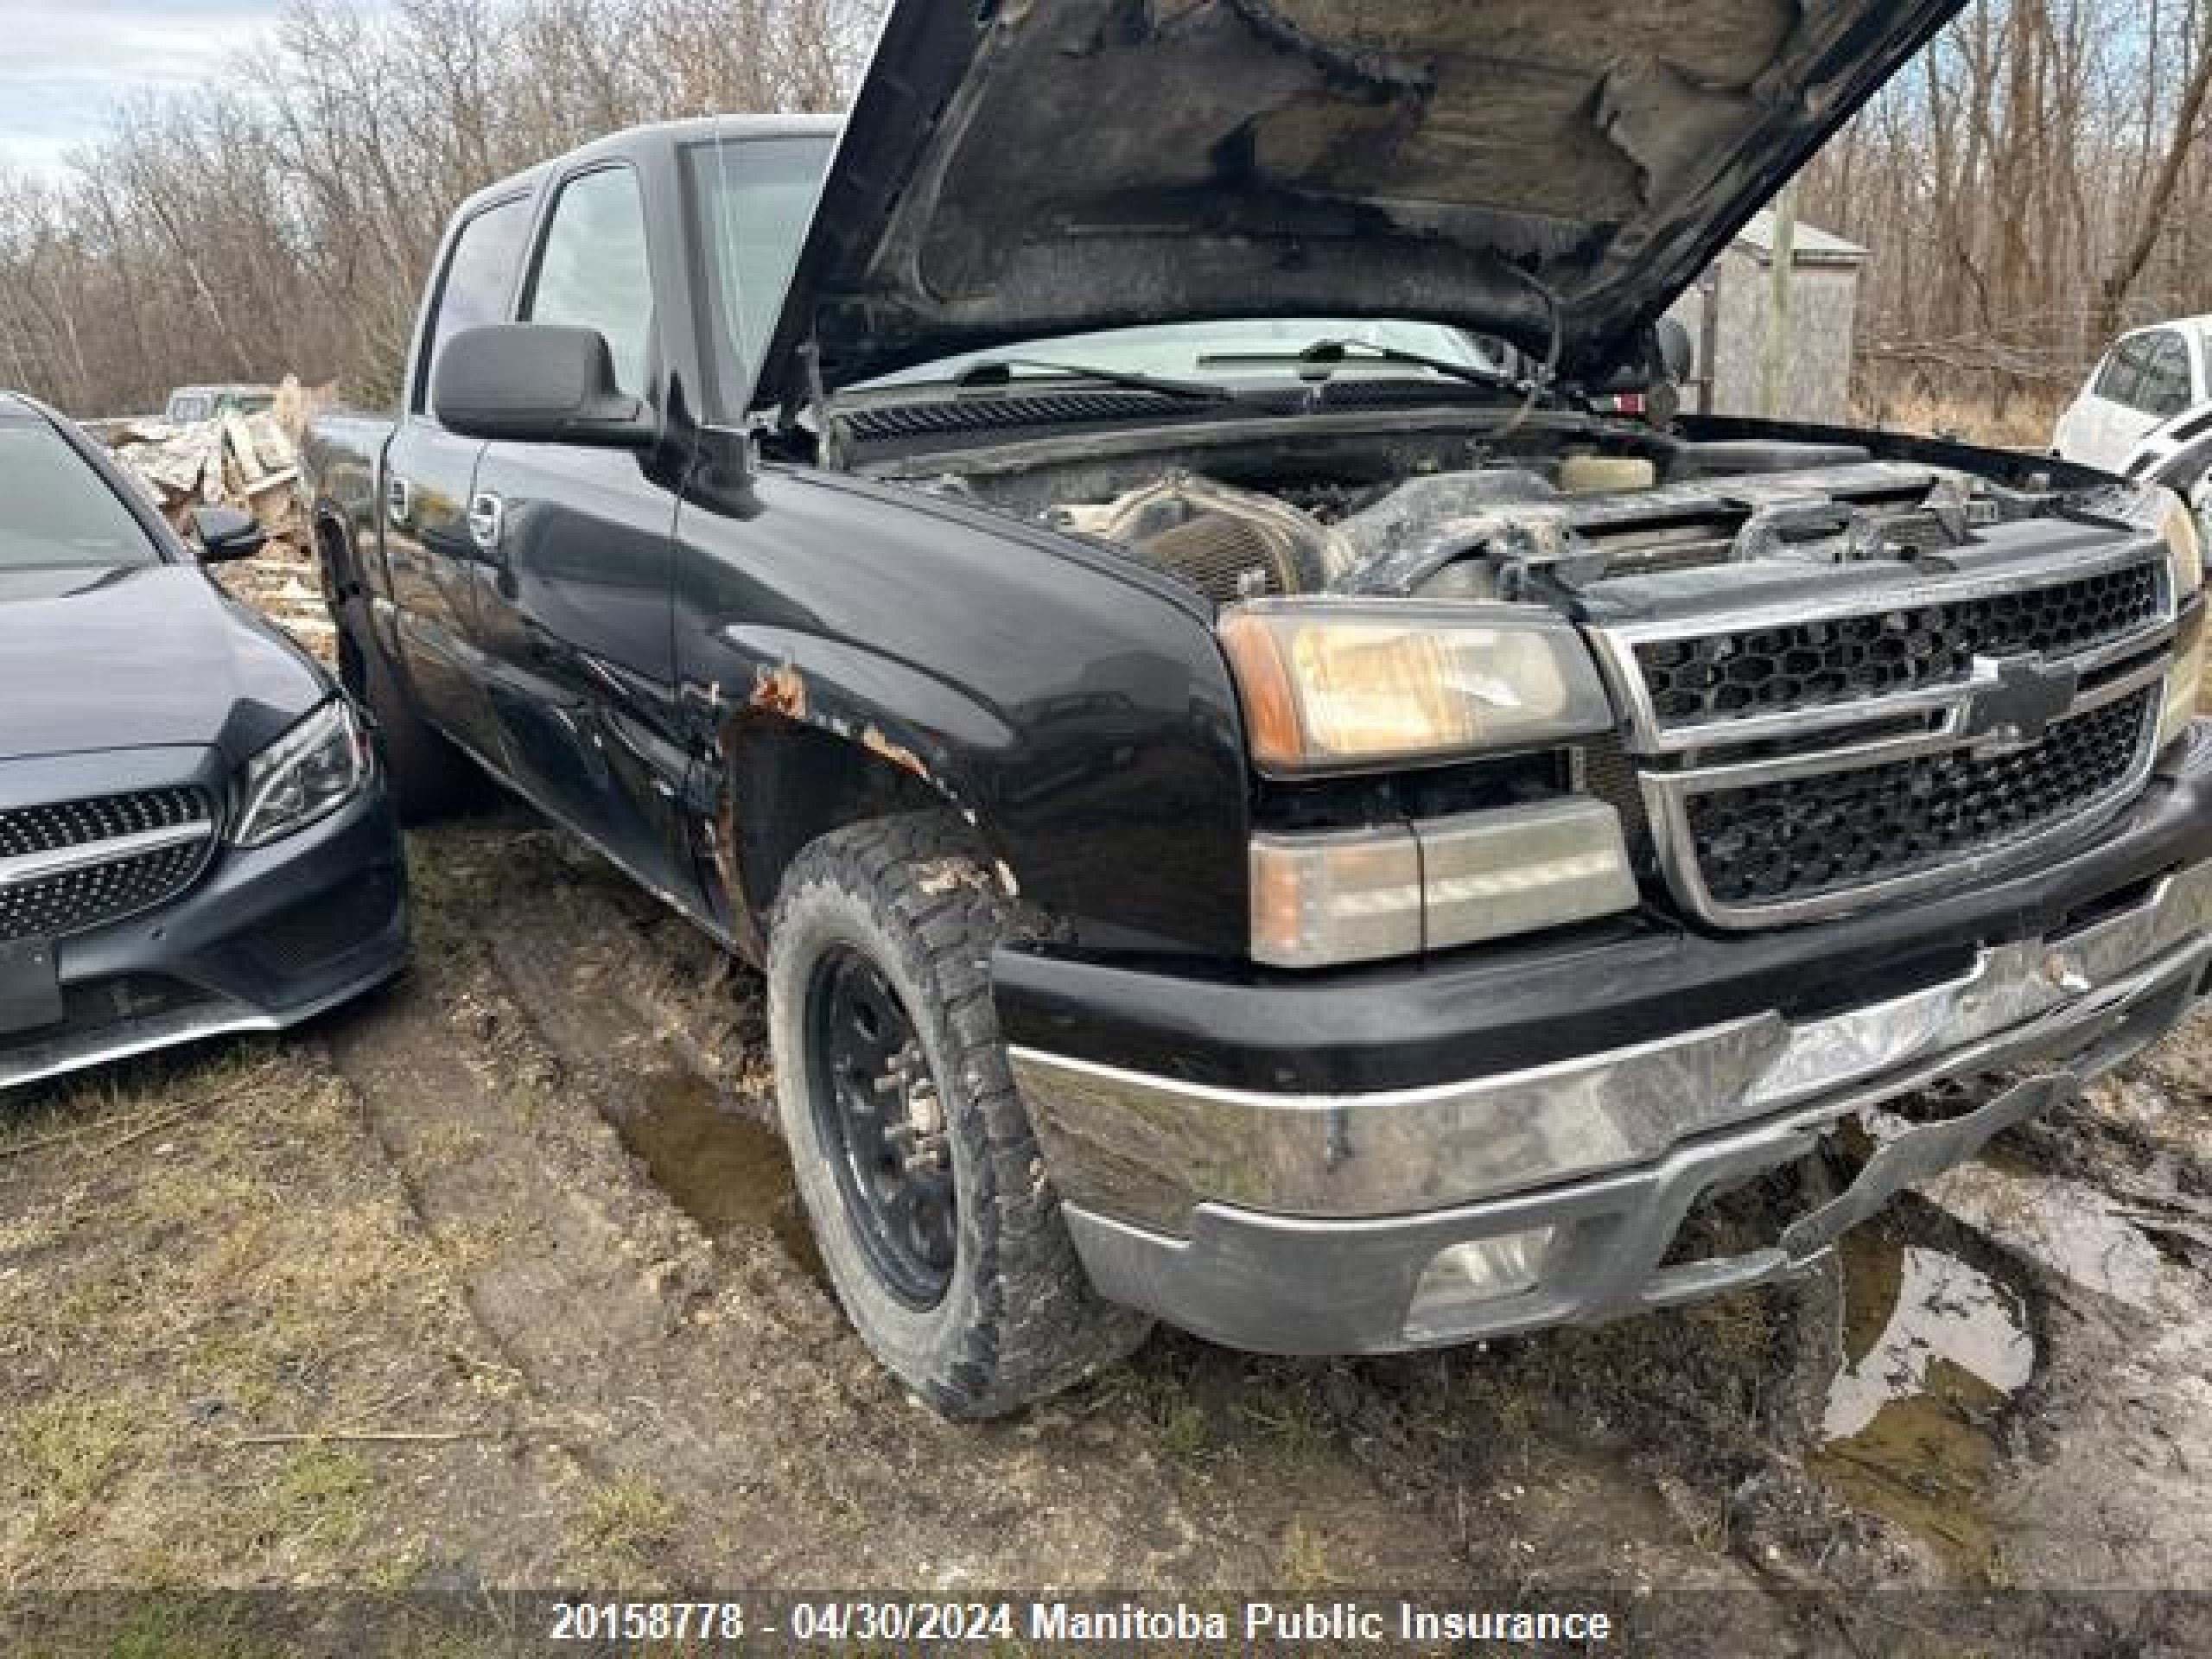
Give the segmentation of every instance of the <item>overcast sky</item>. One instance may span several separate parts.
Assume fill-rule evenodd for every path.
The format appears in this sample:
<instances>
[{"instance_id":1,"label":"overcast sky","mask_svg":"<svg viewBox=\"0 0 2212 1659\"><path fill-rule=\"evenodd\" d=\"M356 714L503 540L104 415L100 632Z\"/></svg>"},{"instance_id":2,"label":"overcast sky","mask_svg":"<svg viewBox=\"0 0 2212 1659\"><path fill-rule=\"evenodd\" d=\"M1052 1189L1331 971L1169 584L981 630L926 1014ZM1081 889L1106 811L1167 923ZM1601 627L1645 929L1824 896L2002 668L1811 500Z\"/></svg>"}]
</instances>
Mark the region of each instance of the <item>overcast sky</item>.
<instances>
[{"instance_id":1,"label":"overcast sky","mask_svg":"<svg viewBox=\"0 0 2212 1659\"><path fill-rule=\"evenodd\" d=\"M29 172L51 172L67 151L99 138L117 105L141 94L185 94L219 78L230 60L270 29L277 16L277 0L0 0L0 168Z\"/></svg>"}]
</instances>

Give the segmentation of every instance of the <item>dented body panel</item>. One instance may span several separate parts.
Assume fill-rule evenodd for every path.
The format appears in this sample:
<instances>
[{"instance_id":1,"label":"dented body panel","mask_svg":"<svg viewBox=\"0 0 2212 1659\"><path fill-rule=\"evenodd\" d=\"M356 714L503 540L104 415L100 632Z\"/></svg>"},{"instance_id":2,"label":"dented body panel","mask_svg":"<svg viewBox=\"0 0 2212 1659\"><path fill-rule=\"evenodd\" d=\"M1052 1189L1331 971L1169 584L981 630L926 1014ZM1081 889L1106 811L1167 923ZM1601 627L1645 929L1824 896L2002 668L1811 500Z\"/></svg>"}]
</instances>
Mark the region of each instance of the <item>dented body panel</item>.
<instances>
[{"instance_id":1,"label":"dented body panel","mask_svg":"<svg viewBox=\"0 0 2212 1659\"><path fill-rule=\"evenodd\" d=\"M698 718L739 743L768 720L798 723L843 742L960 810L1016 877L1024 899L1062 919L1077 938L1104 947L1221 956L1241 950L1243 926L1244 770L1234 696L1202 615L1185 596L1110 561L1072 562L1046 537L976 510L847 479L770 467L725 494L698 478L683 505L675 605L681 679L702 691ZM776 810L773 800L734 804L738 819Z\"/></svg>"}]
</instances>

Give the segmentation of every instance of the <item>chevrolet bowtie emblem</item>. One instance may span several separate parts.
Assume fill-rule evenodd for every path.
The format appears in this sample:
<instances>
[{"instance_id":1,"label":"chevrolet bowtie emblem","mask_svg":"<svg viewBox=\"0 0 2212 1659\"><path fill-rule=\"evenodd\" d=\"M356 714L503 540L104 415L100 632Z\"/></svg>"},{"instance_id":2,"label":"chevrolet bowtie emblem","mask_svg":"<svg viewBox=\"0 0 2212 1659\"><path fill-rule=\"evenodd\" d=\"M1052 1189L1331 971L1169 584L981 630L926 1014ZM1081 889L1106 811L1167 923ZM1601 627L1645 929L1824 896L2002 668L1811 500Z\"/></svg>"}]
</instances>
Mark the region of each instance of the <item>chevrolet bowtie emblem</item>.
<instances>
[{"instance_id":1,"label":"chevrolet bowtie emblem","mask_svg":"<svg viewBox=\"0 0 2212 1659\"><path fill-rule=\"evenodd\" d=\"M2078 685L2078 671L2070 665L2049 665L2034 658L2018 658L1976 664L1979 669L1994 669L1994 678L1976 687L1967 709L1966 734L1992 748L2030 744L2041 740L2050 724L2072 709Z\"/></svg>"}]
</instances>

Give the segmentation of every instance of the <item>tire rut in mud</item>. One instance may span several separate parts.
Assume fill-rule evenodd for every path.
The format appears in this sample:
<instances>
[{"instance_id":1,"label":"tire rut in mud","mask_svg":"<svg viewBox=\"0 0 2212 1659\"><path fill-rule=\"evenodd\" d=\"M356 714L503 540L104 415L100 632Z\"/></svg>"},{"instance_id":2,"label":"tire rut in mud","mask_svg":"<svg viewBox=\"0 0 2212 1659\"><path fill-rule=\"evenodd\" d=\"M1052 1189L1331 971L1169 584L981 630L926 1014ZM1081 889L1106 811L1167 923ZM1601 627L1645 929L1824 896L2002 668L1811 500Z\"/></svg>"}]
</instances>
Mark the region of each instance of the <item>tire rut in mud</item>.
<instances>
[{"instance_id":1,"label":"tire rut in mud","mask_svg":"<svg viewBox=\"0 0 2212 1659\"><path fill-rule=\"evenodd\" d=\"M1465 1568L1412 1498L1389 1490L1356 1455L1243 1426L1246 1445L1185 1465L1160 1453L1148 1403L1176 1363L1157 1358L1007 1422L978 1428L944 1425L892 1385L852 1334L785 1228L763 1214L708 1217L711 1233L677 1207L632 1156L622 1132L670 1089L705 1090L730 1122L755 1125L766 1109L754 982L602 869L564 853L547 833L504 814L418 838L418 962L406 984L333 1030L332 1050L442 1245L461 1263L475 1313L593 1479L650 1482L672 1515L644 1569L676 1582L932 1587L1040 1582L1114 1592L1190 1586L1279 1587L1287 1562L1317 1580L1449 1587Z\"/></svg>"}]
</instances>

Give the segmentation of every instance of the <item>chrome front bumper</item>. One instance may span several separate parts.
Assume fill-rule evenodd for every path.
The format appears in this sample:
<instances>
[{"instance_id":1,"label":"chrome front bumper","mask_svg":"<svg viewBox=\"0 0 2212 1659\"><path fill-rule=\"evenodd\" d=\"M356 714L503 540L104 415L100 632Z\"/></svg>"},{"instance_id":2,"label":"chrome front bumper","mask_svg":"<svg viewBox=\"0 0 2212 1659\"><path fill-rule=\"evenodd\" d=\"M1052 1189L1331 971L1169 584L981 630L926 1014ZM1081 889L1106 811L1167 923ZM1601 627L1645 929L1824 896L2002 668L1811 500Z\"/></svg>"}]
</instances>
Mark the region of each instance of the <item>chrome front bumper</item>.
<instances>
[{"instance_id":1,"label":"chrome front bumper","mask_svg":"<svg viewBox=\"0 0 2212 1659\"><path fill-rule=\"evenodd\" d=\"M2212 962L2212 863L2164 878L2136 905L2063 937L1991 948L1960 978L1832 1015L1794 1022L1770 1013L1556 1065L1435 1087L1350 1096L1278 1095L1193 1085L1017 1048L1014 1065L1080 1252L1103 1294L1234 1345L1288 1351L1364 1351L1421 1345L1657 1306L1802 1268L1831 1241L1818 1230L1796 1230L1773 1251L1660 1274L1659 1262L1700 1195L1807 1155L1837 1121L1950 1077L1976 1077L2037 1061L2055 1072L1918 1133L1917 1151L1875 1160L1847 1198L1852 1219L2155 1040L2204 992ZM1453 1246L1543 1235L1533 1283L1489 1299L1441 1295L1423 1276Z\"/></svg>"}]
</instances>

